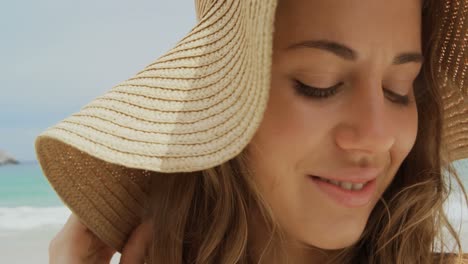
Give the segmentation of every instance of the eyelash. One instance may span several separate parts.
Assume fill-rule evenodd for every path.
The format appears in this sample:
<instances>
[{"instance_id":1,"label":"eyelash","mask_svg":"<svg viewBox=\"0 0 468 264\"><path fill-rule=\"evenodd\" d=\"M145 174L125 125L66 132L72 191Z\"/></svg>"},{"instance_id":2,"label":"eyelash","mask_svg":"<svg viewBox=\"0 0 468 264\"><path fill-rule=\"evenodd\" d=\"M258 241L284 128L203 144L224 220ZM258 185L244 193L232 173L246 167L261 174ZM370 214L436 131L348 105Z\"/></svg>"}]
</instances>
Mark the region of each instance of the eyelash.
<instances>
[{"instance_id":1,"label":"eyelash","mask_svg":"<svg viewBox=\"0 0 468 264\"><path fill-rule=\"evenodd\" d=\"M297 92L302 96L309 98L320 100L325 99L334 95L339 91L343 83L341 82L337 84L327 88L318 88L309 86L297 80L294 80L294 87ZM391 100L400 105L404 106L408 106L410 102L409 96L404 96L393 94L389 94L395 98Z\"/></svg>"}]
</instances>

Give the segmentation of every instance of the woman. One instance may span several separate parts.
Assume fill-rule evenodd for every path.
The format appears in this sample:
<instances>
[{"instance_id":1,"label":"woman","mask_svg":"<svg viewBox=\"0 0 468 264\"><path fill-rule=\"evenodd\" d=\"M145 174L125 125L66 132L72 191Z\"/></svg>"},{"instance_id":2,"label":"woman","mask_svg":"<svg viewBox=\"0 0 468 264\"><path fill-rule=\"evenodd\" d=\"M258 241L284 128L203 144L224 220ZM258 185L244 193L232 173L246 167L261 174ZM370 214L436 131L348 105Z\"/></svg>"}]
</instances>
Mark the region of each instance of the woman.
<instances>
[{"instance_id":1,"label":"woman","mask_svg":"<svg viewBox=\"0 0 468 264\"><path fill-rule=\"evenodd\" d=\"M231 110L246 119L230 130L250 124L241 140L209 125L212 138L229 138L238 143L237 150L214 153L209 147L199 149L186 138L177 142L197 155L189 165L166 160L152 167L130 162L128 157L117 162L99 149L89 149L69 132L73 126L58 128L71 134L67 137L52 133L37 141L38 156L49 180L74 213L50 246L51 263L67 263L81 259L81 263L108 263L115 250L122 251L122 263L143 263L146 255L150 263L461 263L437 252L436 239L443 245L448 241L441 236L442 228L446 228L457 243L458 257L462 256L459 236L449 223L441 207L451 188L441 170L448 170L448 176L460 183L450 161L468 157L466 142L462 146L453 136L445 138L449 124L463 126L453 117L466 120L467 114L452 115L452 119L443 119L448 91L466 91L466 59L456 38L444 50L452 54L447 64L440 63L444 55L436 49L441 45L440 29L450 24L453 32L466 32L466 25L453 30L466 16L467 3L458 0L452 23L436 20L444 10L455 10L450 3L436 0L352 1L324 0L281 0L273 1L197 1L200 24L176 48L106 96L116 104L126 102L126 114L141 117L150 107L185 112L171 120L181 123L201 117L201 109L225 103L216 113ZM110 176L120 180L131 178L142 188L147 188L148 202L140 212L142 224L133 230L132 217L116 220L119 199L103 198L89 190L83 192L93 201L86 210L84 198L73 198L73 185L83 189ZM75 183L63 188L51 166L56 162L71 168L70 158L52 162L53 148L75 157L88 153L96 157L74 158L75 168L85 167L78 178L68 178ZM176 88L175 76L161 69L176 69L176 62L188 58L183 67L200 67L184 87L192 94L169 95ZM106 221L132 227L122 248L110 235L111 225L90 216L95 209L108 210ZM220 89L194 99L203 87L222 87L215 74L227 69L224 75L226 91ZM150 125L125 123L123 116L111 125L145 131ZM104 164L94 177L85 181L86 169L100 162ZM119 192L117 187L104 183L96 192L104 195L102 189ZM206 45L189 55L181 53L201 43ZM203 119L186 128L201 132ZM92 116L85 108L73 118ZM157 88L167 89L167 94L160 93L154 103ZM269 93L266 97L259 86L267 84ZM268 36L272 36L272 54L268 52ZM241 74L249 69L257 69L257 75ZM96 146L105 141L96 131ZM209 59L204 57L216 52L225 55ZM211 155L217 159L196 160L203 155ZM149 144L145 134L134 135ZM186 104L178 105L168 99L178 99ZM53 136L72 146L68 147L54 140ZM269 76L270 83L262 83L262 76ZM78 125L78 119L69 119L68 124ZM171 127L172 136L183 130ZM265 111L251 109L265 104ZM168 136L167 146L177 141ZM443 73L453 77L443 81ZM92 108L97 112L99 98ZM135 186L126 191L137 193ZM164 132L162 127L151 132Z\"/></svg>"}]
</instances>

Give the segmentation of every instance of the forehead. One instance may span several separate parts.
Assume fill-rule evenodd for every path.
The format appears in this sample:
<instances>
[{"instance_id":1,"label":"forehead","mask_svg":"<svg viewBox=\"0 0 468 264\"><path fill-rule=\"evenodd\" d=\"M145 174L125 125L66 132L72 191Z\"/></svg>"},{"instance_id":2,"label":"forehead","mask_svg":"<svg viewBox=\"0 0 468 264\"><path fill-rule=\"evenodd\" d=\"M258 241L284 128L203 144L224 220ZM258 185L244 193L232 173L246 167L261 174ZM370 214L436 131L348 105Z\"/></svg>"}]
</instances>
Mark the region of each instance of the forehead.
<instances>
[{"instance_id":1,"label":"forehead","mask_svg":"<svg viewBox=\"0 0 468 264\"><path fill-rule=\"evenodd\" d=\"M355 48L364 50L374 47L386 47L401 50L411 49L416 50L420 49L421 21L421 0L280 0L277 8L275 22L275 47L286 47L291 44L308 39L327 39L341 42Z\"/></svg>"}]
</instances>

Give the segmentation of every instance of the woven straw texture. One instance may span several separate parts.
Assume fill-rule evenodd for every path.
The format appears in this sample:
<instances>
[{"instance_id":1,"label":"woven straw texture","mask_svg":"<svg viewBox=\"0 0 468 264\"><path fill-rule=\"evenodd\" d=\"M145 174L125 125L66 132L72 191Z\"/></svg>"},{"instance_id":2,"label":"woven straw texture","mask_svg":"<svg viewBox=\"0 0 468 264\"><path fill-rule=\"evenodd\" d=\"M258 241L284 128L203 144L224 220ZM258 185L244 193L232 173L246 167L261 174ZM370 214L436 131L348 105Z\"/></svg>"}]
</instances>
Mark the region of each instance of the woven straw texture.
<instances>
[{"instance_id":1,"label":"woven straw texture","mask_svg":"<svg viewBox=\"0 0 468 264\"><path fill-rule=\"evenodd\" d=\"M220 164L236 156L250 141L261 121L268 99L272 50L273 24L277 0L195 0L198 22L190 32L176 46L139 72L133 77L119 84L86 105L78 112L49 128L38 136L35 143L37 157L47 179L62 200L100 239L120 252L132 231L141 221L147 199L152 172L186 172L206 169ZM440 39L436 47L440 56L438 77L445 82L443 89L445 113L444 141L450 152L452 160L468 157L468 119L467 58L466 51L467 35L466 14L468 7L464 1L448 1L439 12L445 17L439 31Z\"/></svg>"},{"instance_id":2,"label":"woven straw texture","mask_svg":"<svg viewBox=\"0 0 468 264\"><path fill-rule=\"evenodd\" d=\"M443 141L449 155L449 160L458 160L468 158L468 47L468 1L464 0L446 0L438 15L443 17L442 22L439 28L437 49L439 54L439 59L438 78L440 78L444 105L444 118Z\"/></svg>"},{"instance_id":3,"label":"woven straw texture","mask_svg":"<svg viewBox=\"0 0 468 264\"><path fill-rule=\"evenodd\" d=\"M170 172L184 172L200 170L215 166L234 157L248 144L260 123L268 99L269 79L272 51L273 19L276 2L261 0L235 1L215 1L203 0L195 2L199 23L174 48L143 69L133 77L117 85L85 106L81 110L42 133L36 140L37 157L47 178L64 203L92 230L104 241L120 251L129 234L140 220L147 196L149 171Z\"/></svg>"}]
</instances>

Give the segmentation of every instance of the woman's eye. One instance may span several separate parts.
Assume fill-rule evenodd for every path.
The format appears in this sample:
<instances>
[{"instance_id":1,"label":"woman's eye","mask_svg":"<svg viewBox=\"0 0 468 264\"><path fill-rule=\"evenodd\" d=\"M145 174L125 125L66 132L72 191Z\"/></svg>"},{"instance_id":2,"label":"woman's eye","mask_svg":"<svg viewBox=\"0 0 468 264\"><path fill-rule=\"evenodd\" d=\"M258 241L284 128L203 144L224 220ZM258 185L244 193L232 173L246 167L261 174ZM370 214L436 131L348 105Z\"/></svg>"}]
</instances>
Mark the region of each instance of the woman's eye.
<instances>
[{"instance_id":1,"label":"woman's eye","mask_svg":"<svg viewBox=\"0 0 468 264\"><path fill-rule=\"evenodd\" d=\"M319 99L327 98L337 93L337 92L342 84L341 82L337 84L327 88L321 88L309 86L297 80L294 80L294 87L297 93L302 96Z\"/></svg>"},{"instance_id":2,"label":"woman's eye","mask_svg":"<svg viewBox=\"0 0 468 264\"><path fill-rule=\"evenodd\" d=\"M343 82L337 84L330 87L325 88L321 88L309 86L297 80L294 80L294 87L296 91L299 95L314 99L324 99L332 96L338 92L342 86ZM411 101L408 95L400 95L388 89L384 88L384 93L388 95L391 101L403 106L408 106Z\"/></svg>"},{"instance_id":3,"label":"woman's eye","mask_svg":"<svg viewBox=\"0 0 468 264\"><path fill-rule=\"evenodd\" d=\"M411 101L408 95L400 95L388 89L384 88L384 92L387 94L389 94L393 101L398 104L405 106L407 106L409 105Z\"/></svg>"}]
</instances>

